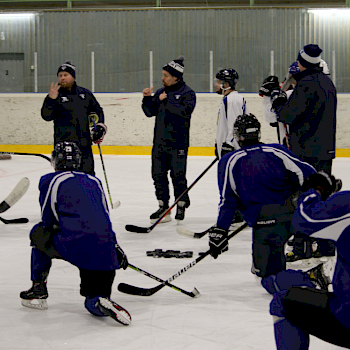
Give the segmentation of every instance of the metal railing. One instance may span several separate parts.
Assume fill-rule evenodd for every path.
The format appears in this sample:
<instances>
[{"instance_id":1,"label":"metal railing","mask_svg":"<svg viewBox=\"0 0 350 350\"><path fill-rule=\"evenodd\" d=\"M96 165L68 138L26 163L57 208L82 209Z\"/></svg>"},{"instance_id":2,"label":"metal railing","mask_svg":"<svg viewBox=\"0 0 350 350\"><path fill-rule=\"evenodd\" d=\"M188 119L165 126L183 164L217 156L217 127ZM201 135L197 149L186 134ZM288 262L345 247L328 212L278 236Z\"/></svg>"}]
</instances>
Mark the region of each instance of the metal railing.
<instances>
[{"instance_id":1,"label":"metal railing","mask_svg":"<svg viewBox=\"0 0 350 350\"><path fill-rule=\"evenodd\" d=\"M0 0L0 3L29 3L33 2L40 3L50 2L53 3L53 1L51 0L10 0L12 1L6 0ZM65 7L68 9L72 9L73 7L73 3L76 2L80 2L83 0L57 0L54 2L66 2L67 6ZM246 6L255 6L255 0L247 0L247 2ZM155 7L159 7L158 8L162 7L161 0L152 0L155 1ZM350 0L344 0L344 5L348 7L350 6ZM84 2L96 2L96 0L84 0ZM133 7L141 6L141 4L139 5L133 5ZM110 3L110 1L106 1L106 3ZM105 1L99 1L99 3L103 2ZM284 5L282 3L282 1L280 5ZM328 3L331 4L331 1ZM116 5L118 5L117 2ZM190 0L189 3L191 2Z\"/></svg>"}]
</instances>

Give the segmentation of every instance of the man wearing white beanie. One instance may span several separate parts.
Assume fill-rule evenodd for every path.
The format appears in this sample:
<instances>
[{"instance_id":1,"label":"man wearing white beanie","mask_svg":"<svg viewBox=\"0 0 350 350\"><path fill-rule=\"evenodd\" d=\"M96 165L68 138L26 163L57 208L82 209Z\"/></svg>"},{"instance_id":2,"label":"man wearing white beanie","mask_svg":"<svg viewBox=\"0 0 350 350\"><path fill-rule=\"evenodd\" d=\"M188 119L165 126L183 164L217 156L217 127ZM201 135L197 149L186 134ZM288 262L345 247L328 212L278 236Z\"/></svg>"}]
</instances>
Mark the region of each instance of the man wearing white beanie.
<instances>
[{"instance_id":1,"label":"man wearing white beanie","mask_svg":"<svg viewBox=\"0 0 350 350\"><path fill-rule=\"evenodd\" d=\"M275 89L271 94L271 98L272 104L278 116L278 120L289 125L290 134L289 137L292 152L315 167L317 171L323 170L330 175L332 168L332 161L335 157L336 123L336 116L337 100L336 89L328 75L323 73L323 69L320 65L322 51L317 44L310 44L303 47L298 54L297 60L300 72L293 75L297 83L295 88L288 101L281 90Z\"/></svg>"}]
</instances>

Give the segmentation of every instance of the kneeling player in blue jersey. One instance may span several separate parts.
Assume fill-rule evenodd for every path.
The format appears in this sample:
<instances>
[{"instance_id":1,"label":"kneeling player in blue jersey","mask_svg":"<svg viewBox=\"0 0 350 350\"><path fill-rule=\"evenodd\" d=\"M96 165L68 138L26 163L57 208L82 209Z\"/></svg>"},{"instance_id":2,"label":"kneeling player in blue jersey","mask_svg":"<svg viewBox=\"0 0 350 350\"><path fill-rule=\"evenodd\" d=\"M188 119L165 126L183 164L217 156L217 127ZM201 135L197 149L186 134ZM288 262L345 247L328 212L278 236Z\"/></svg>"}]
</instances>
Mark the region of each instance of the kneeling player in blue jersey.
<instances>
[{"instance_id":1,"label":"kneeling player in blue jersey","mask_svg":"<svg viewBox=\"0 0 350 350\"><path fill-rule=\"evenodd\" d=\"M253 244L252 248L253 262L252 272L262 278L286 269L284 246L290 235L291 219L295 209L295 204L292 199L295 193L300 190L305 178L311 174L316 172L314 168L307 163L302 161L281 144L266 144L260 143L260 123L254 115L248 114L238 116L234 124L234 136L242 149L224 155L221 159L218 166L218 182L220 194L219 212L216 225L209 233L209 243L211 254L215 259L228 248L227 233L237 210L239 210L247 224L253 228Z\"/></svg>"},{"instance_id":2,"label":"kneeling player in blue jersey","mask_svg":"<svg viewBox=\"0 0 350 350\"><path fill-rule=\"evenodd\" d=\"M270 312L274 318L274 327L277 350L305 350L309 348L310 334L332 344L350 349L350 203L350 191L344 191L333 193L340 189L339 182L335 180L333 176L320 172L307 178L303 187L304 193L298 198L298 207L292 219L292 224L294 229L308 236L325 239L329 239L335 242L337 253L336 263L332 279L333 292L328 291L327 283L318 283L318 288L311 282L308 272L287 270L266 278L262 280L263 286L274 296L270 306Z\"/></svg>"},{"instance_id":3,"label":"kneeling player in blue jersey","mask_svg":"<svg viewBox=\"0 0 350 350\"><path fill-rule=\"evenodd\" d=\"M58 142L52 154L52 162L56 172L45 175L40 179L39 187L40 193L39 201L42 213L42 221L33 227L30 234L32 248L31 261L31 279L34 285L28 290L20 293L23 306L40 309L47 309L47 303L48 293L46 283L52 263L53 258L63 259L79 268L81 281L80 288L80 294L85 297L85 307L92 314L96 316L110 316L118 322L124 325L129 325L131 321L131 316L125 309L110 299L112 287L115 276L115 270L121 268L126 269L128 265L127 257L117 242L109 216L108 208L102 184L98 178L80 171L82 155L80 150L74 142Z\"/></svg>"}]
</instances>

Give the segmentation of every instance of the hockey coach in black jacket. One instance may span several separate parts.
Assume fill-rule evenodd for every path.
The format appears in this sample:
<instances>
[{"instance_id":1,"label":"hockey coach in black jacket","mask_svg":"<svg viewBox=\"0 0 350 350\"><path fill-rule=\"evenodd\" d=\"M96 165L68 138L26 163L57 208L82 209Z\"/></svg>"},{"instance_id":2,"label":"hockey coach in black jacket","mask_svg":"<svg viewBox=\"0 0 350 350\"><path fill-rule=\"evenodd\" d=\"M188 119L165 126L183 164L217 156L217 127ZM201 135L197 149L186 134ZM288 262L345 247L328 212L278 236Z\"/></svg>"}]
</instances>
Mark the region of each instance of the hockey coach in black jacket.
<instances>
[{"instance_id":1,"label":"hockey coach in black jacket","mask_svg":"<svg viewBox=\"0 0 350 350\"><path fill-rule=\"evenodd\" d=\"M337 100L336 89L330 78L323 73L323 69L320 65L322 51L316 44L310 44L303 47L299 52L297 60L300 72L292 76L297 82L294 90L288 101L283 92L278 89L274 90L271 95L272 104L279 117L279 121L288 124L290 133L289 137L291 150L296 155L305 161L314 166L317 171L324 171L331 175L332 161L335 157L336 129L336 116Z\"/></svg>"},{"instance_id":2,"label":"hockey coach in black jacket","mask_svg":"<svg viewBox=\"0 0 350 350\"><path fill-rule=\"evenodd\" d=\"M75 142L79 147L82 153L82 160L81 171L94 175L94 162L92 150L92 142L99 144L101 143L107 130L104 120L104 112L91 91L77 85L75 81L75 66L71 61L67 61L59 67L57 73L58 83L51 83L50 90L43 103L41 114L42 118L46 121L54 121L54 144L63 141ZM91 129L93 131L91 136ZM94 123L92 121L93 117Z\"/></svg>"},{"instance_id":3,"label":"hockey coach in black jacket","mask_svg":"<svg viewBox=\"0 0 350 350\"><path fill-rule=\"evenodd\" d=\"M186 171L189 142L190 119L196 104L196 96L194 91L183 82L184 60L184 56L178 58L163 66L162 73L162 80L164 87L156 91L152 97L153 87L144 89L143 94L142 109L147 117L156 116L154 131L152 154L152 177L154 182L156 197L158 199L159 209L154 213L150 217L152 223L158 220L169 207L169 202L170 196L169 191L168 170L172 181L176 200L187 187ZM189 196L185 194L178 203L175 219L180 220L184 219L185 208L189 207L190 203ZM162 221L163 223L171 220L170 212Z\"/></svg>"}]
</instances>

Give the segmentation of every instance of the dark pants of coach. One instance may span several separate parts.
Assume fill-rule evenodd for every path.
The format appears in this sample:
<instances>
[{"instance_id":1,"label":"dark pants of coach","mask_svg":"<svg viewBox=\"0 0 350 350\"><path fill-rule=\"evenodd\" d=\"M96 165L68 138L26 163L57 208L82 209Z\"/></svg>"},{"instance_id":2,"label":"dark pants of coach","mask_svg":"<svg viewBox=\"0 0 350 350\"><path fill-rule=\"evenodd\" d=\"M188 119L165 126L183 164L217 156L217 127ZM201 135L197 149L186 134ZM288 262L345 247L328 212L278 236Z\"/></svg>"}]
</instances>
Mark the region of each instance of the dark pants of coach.
<instances>
[{"instance_id":1,"label":"dark pants of coach","mask_svg":"<svg viewBox=\"0 0 350 350\"><path fill-rule=\"evenodd\" d=\"M158 200L162 200L164 203L168 203L170 198L169 188L168 171L170 171L170 175L174 189L174 195L176 199L187 189L186 171L187 167L187 161L188 149L178 149L159 145L161 146L153 146L152 151L152 178L154 182L156 196ZM187 194L180 199L189 204L189 198Z\"/></svg>"},{"instance_id":2,"label":"dark pants of coach","mask_svg":"<svg viewBox=\"0 0 350 350\"><path fill-rule=\"evenodd\" d=\"M263 205L256 224L253 228L253 241L252 245L253 263L253 273L260 277L266 277L270 275L274 275L281 271L286 269L286 261L284 251L284 246L286 242L291 235L291 222L294 211L294 208L285 205L275 204Z\"/></svg>"}]
</instances>

